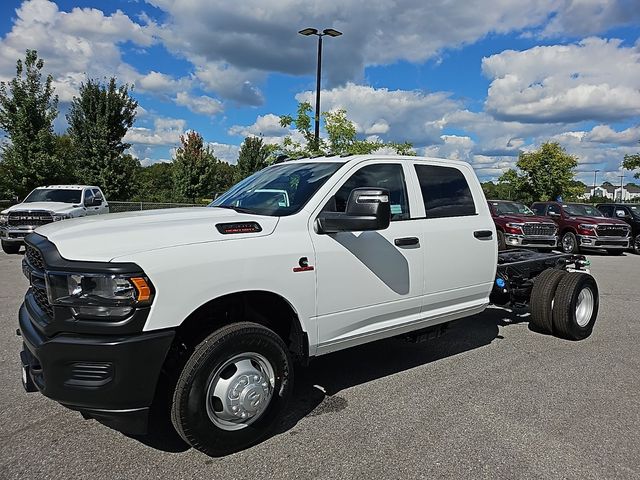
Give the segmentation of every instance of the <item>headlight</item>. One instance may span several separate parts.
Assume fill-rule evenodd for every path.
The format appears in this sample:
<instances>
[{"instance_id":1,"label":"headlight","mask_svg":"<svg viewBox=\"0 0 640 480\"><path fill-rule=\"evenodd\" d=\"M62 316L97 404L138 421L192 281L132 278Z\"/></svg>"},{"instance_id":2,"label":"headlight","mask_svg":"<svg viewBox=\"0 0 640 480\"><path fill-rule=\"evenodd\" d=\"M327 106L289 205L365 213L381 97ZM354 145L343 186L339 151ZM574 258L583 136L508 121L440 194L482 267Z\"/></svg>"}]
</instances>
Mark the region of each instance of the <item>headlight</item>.
<instances>
[{"instance_id":1,"label":"headlight","mask_svg":"<svg viewBox=\"0 0 640 480\"><path fill-rule=\"evenodd\" d=\"M144 277L130 277L117 275L64 273L50 272L46 277L47 291L50 303L54 305L71 307L74 315L82 317L113 317L122 318L127 316L133 311L134 307L150 305L153 298L153 291L149 281Z\"/></svg>"},{"instance_id":2,"label":"headlight","mask_svg":"<svg viewBox=\"0 0 640 480\"><path fill-rule=\"evenodd\" d=\"M8 222L8 215L6 214L0 214L0 224L7 224Z\"/></svg>"},{"instance_id":3,"label":"headlight","mask_svg":"<svg viewBox=\"0 0 640 480\"><path fill-rule=\"evenodd\" d=\"M581 229L587 230L591 230L595 231L597 227L597 225L591 224L580 224L579 227Z\"/></svg>"},{"instance_id":4,"label":"headlight","mask_svg":"<svg viewBox=\"0 0 640 480\"><path fill-rule=\"evenodd\" d=\"M60 215L54 214L53 217L52 216L54 222L63 220L68 219L71 217L68 215Z\"/></svg>"}]
</instances>

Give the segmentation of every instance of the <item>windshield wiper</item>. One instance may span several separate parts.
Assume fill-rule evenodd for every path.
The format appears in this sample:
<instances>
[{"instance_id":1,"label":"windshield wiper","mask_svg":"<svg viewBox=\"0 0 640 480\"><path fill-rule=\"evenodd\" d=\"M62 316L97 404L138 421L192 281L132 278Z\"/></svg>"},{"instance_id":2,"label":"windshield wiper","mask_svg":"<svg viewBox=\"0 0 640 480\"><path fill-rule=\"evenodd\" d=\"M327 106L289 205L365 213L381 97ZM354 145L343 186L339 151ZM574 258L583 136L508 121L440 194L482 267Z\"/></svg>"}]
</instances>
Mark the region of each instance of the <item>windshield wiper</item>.
<instances>
[{"instance_id":1,"label":"windshield wiper","mask_svg":"<svg viewBox=\"0 0 640 480\"><path fill-rule=\"evenodd\" d=\"M240 207L229 205L215 205L217 206L212 206L212 208L218 208L231 209L237 212L257 215L257 214L254 210L242 207Z\"/></svg>"}]
</instances>

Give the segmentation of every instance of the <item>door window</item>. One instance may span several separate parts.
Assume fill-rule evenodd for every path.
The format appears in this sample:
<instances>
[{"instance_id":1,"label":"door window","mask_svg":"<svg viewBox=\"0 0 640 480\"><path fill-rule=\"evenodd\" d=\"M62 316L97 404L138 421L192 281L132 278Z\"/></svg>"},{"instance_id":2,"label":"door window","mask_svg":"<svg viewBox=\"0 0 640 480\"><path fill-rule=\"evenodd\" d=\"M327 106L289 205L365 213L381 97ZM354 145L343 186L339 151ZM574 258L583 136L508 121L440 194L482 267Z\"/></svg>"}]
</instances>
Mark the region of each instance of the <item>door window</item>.
<instances>
[{"instance_id":1,"label":"door window","mask_svg":"<svg viewBox=\"0 0 640 480\"><path fill-rule=\"evenodd\" d=\"M607 206L602 206L598 207L598 210L606 217L612 218L613 209L613 206L609 206L611 205Z\"/></svg>"},{"instance_id":2,"label":"door window","mask_svg":"<svg viewBox=\"0 0 640 480\"><path fill-rule=\"evenodd\" d=\"M94 189L92 190L96 200L99 200L102 204L103 200L103 197L101 191L98 189Z\"/></svg>"},{"instance_id":3,"label":"door window","mask_svg":"<svg viewBox=\"0 0 640 480\"><path fill-rule=\"evenodd\" d=\"M544 204L533 204L531 208L536 215L544 216L546 213L546 205Z\"/></svg>"},{"instance_id":4,"label":"door window","mask_svg":"<svg viewBox=\"0 0 640 480\"><path fill-rule=\"evenodd\" d=\"M374 164L363 167L353 174L340 188L326 206L325 210L340 212L345 212L347 203L350 194L353 189L363 187L371 187L384 188L389 190L390 195L391 221L410 219L408 199L402 165L398 164Z\"/></svg>"},{"instance_id":5,"label":"door window","mask_svg":"<svg viewBox=\"0 0 640 480\"><path fill-rule=\"evenodd\" d=\"M550 204L548 207L548 215L552 213L554 213L558 215L559 216L561 215L561 211L559 206L554 204Z\"/></svg>"},{"instance_id":6,"label":"door window","mask_svg":"<svg viewBox=\"0 0 640 480\"><path fill-rule=\"evenodd\" d=\"M456 168L427 165L415 165L415 169L418 176L427 218L435 218L468 216L476 214L476 207L468 184L462 172Z\"/></svg>"},{"instance_id":7,"label":"door window","mask_svg":"<svg viewBox=\"0 0 640 480\"><path fill-rule=\"evenodd\" d=\"M86 191L85 189L84 201L84 205L87 206L91 206L93 201L94 196L93 192L89 189L87 189Z\"/></svg>"}]
</instances>

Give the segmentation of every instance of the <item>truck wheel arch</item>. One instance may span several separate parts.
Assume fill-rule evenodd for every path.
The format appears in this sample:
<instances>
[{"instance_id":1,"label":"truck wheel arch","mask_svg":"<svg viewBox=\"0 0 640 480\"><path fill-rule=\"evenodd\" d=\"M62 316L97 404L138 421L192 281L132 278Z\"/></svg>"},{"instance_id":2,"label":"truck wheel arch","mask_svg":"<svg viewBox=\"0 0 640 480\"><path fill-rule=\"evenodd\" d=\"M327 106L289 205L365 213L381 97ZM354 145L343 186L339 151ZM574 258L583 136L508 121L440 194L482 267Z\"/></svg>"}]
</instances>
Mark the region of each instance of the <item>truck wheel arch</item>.
<instances>
[{"instance_id":1,"label":"truck wheel arch","mask_svg":"<svg viewBox=\"0 0 640 480\"><path fill-rule=\"evenodd\" d=\"M214 331L225 325L243 321L255 322L272 330L281 337L296 360L306 363L309 357L309 343L308 336L303 328L299 317L295 309L290 302L280 295L269 291L254 290L250 291L237 292L212 299L195 309L176 329L176 342L183 344L188 348L192 348Z\"/></svg>"}]
</instances>

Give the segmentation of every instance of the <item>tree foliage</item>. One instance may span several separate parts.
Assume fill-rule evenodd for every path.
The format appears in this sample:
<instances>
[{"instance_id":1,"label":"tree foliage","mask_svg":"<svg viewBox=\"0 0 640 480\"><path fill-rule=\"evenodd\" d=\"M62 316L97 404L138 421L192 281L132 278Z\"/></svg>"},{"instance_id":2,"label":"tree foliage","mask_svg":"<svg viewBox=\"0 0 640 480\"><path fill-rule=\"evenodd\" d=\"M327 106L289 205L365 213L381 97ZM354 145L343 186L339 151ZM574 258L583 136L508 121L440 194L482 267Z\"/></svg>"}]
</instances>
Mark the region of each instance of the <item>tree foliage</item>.
<instances>
[{"instance_id":1,"label":"tree foliage","mask_svg":"<svg viewBox=\"0 0 640 480\"><path fill-rule=\"evenodd\" d=\"M237 181L247 177L269 165L271 156L278 147L272 144L265 144L262 137L249 136L245 138L240 148L238 160L235 169L235 175Z\"/></svg>"},{"instance_id":2,"label":"tree foliage","mask_svg":"<svg viewBox=\"0 0 640 480\"><path fill-rule=\"evenodd\" d=\"M139 189L133 197L133 201L170 202L177 201L178 199L174 189L173 162L158 162L153 164L139 169L138 178Z\"/></svg>"},{"instance_id":3,"label":"tree foliage","mask_svg":"<svg viewBox=\"0 0 640 480\"><path fill-rule=\"evenodd\" d=\"M4 190L22 197L35 187L45 184L65 182L69 180L70 170L63 160L56 156L57 143L52 124L58 113L58 100L54 93L51 74L42 79L44 63L35 50L27 50L25 60L17 60L15 77L10 82L0 82L0 129L5 132L7 139L0 148L2 155L1 169L4 179Z\"/></svg>"},{"instance_id":4,"label":"tree foliage","mask_svg":"<svg viewBox=\"0 0 640 480\"><path fill-rule=\"evenodd\" d=\"M317 146L314 140L314 133L311 128L313 110L309 102L303 102L298 105L296 116L284 115L280 117L280 126L285 127L295 126L303 141L295 141L291 135L285 137L283 144L283 153L293 158L316 155L341 154L369 154L378 151L389 151L404 155L414 155L413 146L409 143L384 142L378 139L358 139L355 123L348 119L346 110L340 109L335 111L322 113L327 139L320 138Z\"/></svg>"},{"instance_id":5,"label":"tree foliage","mask_svg":"<svg viewBox=\"0 0 640 480\"><path fill-rule=\"evenodd\" d=\"M181 146L177 149L173 167L174 190L177 198L194 203L199 199L212 199L216 193L220 193L226 190L233 184L234 174L233 166L216 158L209 146L205 147L203 137L195 131L190 131L180 137Z\"/></svg>"},{"instance_id":6,"label":"tree foliage","mask_svg":"<svg viewBox=\"0 0 640 480\"><path fill-rule=\"evenodd\" d=\"M78 97L74 97L67 118L69 125L68 132L78 160L80 175L84 182L102 187L107 197L113 199L127 199L136 188L137 159L123 153L131 145L123 141L125 135L134 122L138 103L129 95L129 86L126 84L118 86L115 78L111 77L105 85L97 80L90 79L81 85Z\"/></svg>"},{"instance_id":7,"label":"tree foliage","mask_svg":"<svg viewBox=\"0 0 640 480\"><path fill-rule=\"evenodd\" d=\"M568 154L557 142L546 142L537 150L530 152L521 152L517 164L517 170L510 169L501 176L499 181L509 185L514 194L513 199L529 203L535 201L548 201L561 197L565 200L575 198L581 193L580 186L574 182L574 170L578 163L576 157Z\"/></svg>"},{"instance_id":8,"label":"tree foliage","mask_svg":"<svg viewBox=\"0 0 640 480\"><path fill-rule=\"evenodd\" d=\"M639 171L635 173L634 178L640 178L640 153L629 155L624 155L623 166L625 169L632 170L639 169Z\"/></svg>"}]
</instances>

